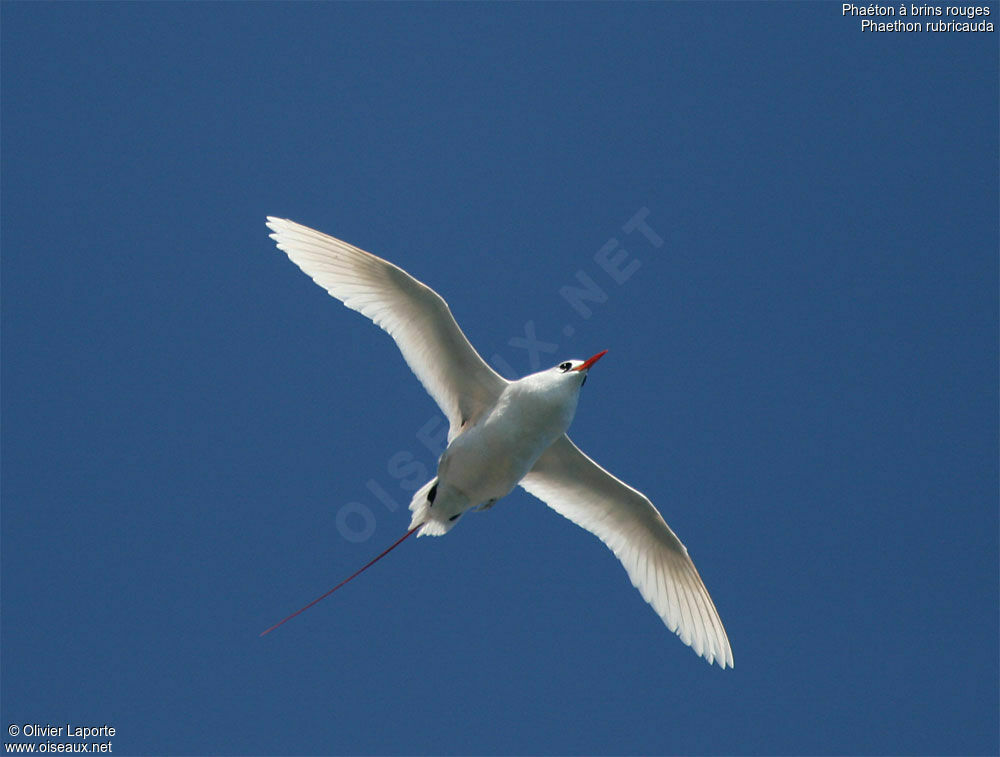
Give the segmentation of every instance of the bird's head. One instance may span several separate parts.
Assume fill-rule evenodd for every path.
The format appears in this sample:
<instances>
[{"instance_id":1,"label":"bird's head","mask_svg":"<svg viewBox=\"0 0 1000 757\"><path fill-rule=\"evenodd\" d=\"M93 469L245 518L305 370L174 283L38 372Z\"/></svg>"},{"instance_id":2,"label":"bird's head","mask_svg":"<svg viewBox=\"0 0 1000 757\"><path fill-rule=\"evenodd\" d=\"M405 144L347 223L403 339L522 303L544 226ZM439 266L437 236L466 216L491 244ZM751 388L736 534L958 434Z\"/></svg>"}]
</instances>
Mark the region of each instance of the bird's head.
<instances>
[{"instance_id":1,"label":"bird's head","mask_svg":"<svg viewBox=\"0 0 1000 757\"><path fill-rule=\"evenodd\" d=\"M578 385L582 386L585 382L590 368L607 353L608 350L604 350L585 360L574 359L563 361L549 370L555 375L560 377L564 376L566 380L578 381Z\"/></svg>"}]
</instances>

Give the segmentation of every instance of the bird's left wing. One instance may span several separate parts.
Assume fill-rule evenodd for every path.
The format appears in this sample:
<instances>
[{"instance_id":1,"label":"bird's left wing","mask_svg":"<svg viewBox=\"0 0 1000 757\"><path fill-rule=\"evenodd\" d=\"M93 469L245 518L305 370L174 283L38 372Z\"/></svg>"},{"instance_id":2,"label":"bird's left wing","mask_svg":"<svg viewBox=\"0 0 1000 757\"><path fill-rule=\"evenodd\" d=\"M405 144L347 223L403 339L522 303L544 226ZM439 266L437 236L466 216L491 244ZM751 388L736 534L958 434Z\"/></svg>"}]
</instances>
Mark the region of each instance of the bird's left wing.
<instances>
[{"instance_id":1,"label":"bird's left wing","mask_svg":"<svg viewBox=\"0 0 1000 757\"><path fill-rule=\"evenodd\" d=\"M340 240L286 219L268 217L267 224L278 247L311 278L346 306L363 314L392 336L411 369L448 418L450 425L449 442L466 421L472 420L494 404L508 382L489 367L472 346L459 327L444 299L432 289L391 263Z\"/></svg>"},{"instance_id":2,"label":"bird's left wing","mask_svg":"<svg viewBox=\"0 0 1000 757\"><path fill-rule=\"evenodd\" d=\"M564 434L539 459L519 484L560 514L594 534L608 546L623 564L633 584L670 629L710 663L715 662L724 668L733 666L733 657L728 638L715 606L686 549L647 497L607 472L577 448Z\"/></svg>"}]
</instances>

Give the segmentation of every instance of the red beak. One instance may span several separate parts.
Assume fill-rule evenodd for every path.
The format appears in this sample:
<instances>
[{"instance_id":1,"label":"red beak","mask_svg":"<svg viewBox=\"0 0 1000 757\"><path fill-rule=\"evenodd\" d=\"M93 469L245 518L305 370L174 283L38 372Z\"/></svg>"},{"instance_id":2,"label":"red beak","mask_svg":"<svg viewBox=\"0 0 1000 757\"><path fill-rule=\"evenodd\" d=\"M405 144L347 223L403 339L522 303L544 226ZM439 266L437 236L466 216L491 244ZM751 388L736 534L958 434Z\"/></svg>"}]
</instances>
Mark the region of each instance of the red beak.
<instances>
[{"instance_id":1,"label":"red beak","mask_svg":"<svg viewBox=\"0 0 1000 757\"><path fill-rule=\"evenodd\" d=\"M579 367L571 369L575 371L583 371L587 370L591 367L609 351L605 350L596 354L582 363Z\"/></svg>"}]
</instances>

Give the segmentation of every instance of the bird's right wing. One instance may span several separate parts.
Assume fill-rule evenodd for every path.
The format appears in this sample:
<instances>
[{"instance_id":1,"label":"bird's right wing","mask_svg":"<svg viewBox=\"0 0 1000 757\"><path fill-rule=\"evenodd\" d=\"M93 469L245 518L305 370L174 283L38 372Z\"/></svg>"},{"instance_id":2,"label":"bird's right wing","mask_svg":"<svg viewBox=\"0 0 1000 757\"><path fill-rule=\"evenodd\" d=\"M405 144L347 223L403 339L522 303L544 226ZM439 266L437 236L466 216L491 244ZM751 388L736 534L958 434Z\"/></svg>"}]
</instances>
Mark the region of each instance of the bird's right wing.
<instances>
[{"instance_id":1,"label":"bird's right wing","mask_svg":"<svg viewBox=\"0 0 1000 757\"><path fill-rule=\"evenodd\" d=\"M450 424L449 442L466 421L474 420L484 409L492 407L508 382L491 369L473 348L457 324L445 300L432 289L391 263L340 240L286 219L268 217L267 224L278 247L311 278L346 306L363 314L392 336L408 365L447 417Z\"/></svg>"},{"instance_id":2,"label":"bird's right wing","mask_svg":"<svg viewBox=\"0 0 1000 757\"><path fill-rule=\"evenodd\" d=\"M710 663L715 662L724 668L733 666L733 656L726 632L712 600L684 546L665 522L650 500L606 471L576 447L568 436L564 435L550 446L519 484L557 512L600 538L622 562L633 584L670 629Z\"/></svg>"}]
</instances>

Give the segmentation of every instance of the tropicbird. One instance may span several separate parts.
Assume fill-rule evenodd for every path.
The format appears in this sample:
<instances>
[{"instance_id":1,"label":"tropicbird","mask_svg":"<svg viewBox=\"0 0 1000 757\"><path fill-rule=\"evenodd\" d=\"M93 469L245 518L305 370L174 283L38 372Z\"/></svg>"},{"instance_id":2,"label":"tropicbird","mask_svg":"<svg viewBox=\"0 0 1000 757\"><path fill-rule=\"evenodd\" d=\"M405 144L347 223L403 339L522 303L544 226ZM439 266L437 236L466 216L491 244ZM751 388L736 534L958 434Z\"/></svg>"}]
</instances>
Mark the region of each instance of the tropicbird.
<instances>
[{"instance_id":1,"label":"tropicbird","mask_svg":"<svg viewBox=\"0 0 1000 757\"><path fill-rule=\"evenodd\" d=\"M487 509L519 485L560 514L599 537L621 561L631 581L664 623L699 655L723 668L734 666L729 640L712 600L687 551L647 497L610 474L580 450L566 434L575 413L580 391L592 366L608 351L600 352L586 360L572 359L515 381L507 381L487 365L463 334L443 297L399 267L348 243L286 219L268 217L267 222L278 248L316 282L347 307L362 313L392 336L407 363L449 421L448 445L438 462L437 474L415 492L409 507L412 512L409 530L384 552L322 596L263 632L262 636L321 600L371 566L412 534L440 536L448 532L469 508Z\"/></svg>"}]
</instances>

